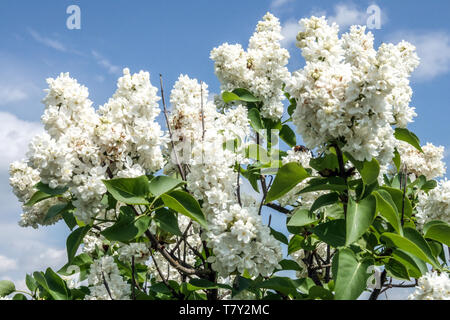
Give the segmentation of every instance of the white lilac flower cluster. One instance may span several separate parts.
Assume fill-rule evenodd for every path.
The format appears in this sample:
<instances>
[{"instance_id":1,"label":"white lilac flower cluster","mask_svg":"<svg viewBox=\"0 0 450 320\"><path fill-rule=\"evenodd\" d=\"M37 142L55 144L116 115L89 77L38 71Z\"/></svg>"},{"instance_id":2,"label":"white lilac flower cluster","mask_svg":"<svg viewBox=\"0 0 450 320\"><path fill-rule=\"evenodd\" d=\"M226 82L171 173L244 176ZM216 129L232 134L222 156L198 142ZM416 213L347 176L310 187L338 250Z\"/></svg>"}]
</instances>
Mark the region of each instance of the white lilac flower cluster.
<instances>
[{"instance_id":1,"label":"white lilac flower cluster","mask_svg":"<svg viewBox=\"0 0 450 320\"><path fill-rule=\"evenodd\" d=\"M276 120L282 117L284 111L282 100L285 98L282 91L283 85L290 75L286 67L289 59L289 55L288 51L280 46L280 42L283 38L281 34L281 27L278 19L268 12L257 25L255 32L249 41L248 50L245 51L240 44L231 44L225 43L211 51L211 58L215 63L215 73L220 81L222 91L231 91L238 88L244 88L250 91L258 98L262 100L262 106L261 113L263 117L270 118Z\"/></svg>"},{"instance_id":2,"label":"white lilac flower cluster","mask_svg":"<svg viewBox=\"0 0 450 320\"><path fill-rule=\"evenodd\" d=\"M308 184L309 179L305 179L278 200L281 206L288 206L286 205L296 206L300 205L302 207L309 208L314 202L323 192L309 192L301 195L301 196L297 193L305 188ZM298 150L297 151L295 147L287 151L287 155L282 158L282 164L284 165L288 163L295 162L301 164L305 169L307 168L311 169L314 176L315 170L310 167L309 163L312 157L311 151L307 150Z\"/></svg>"},{"instance_id":3,"label":"white lilac flower cluster","mask_svg":"<svg viewBox=\"0 0 450 320\"><path fill-rule=\"evenodd\" d=\"M418 285L415 290L408 298L410 300L450 300L450 279L447 273L443 272L439 274L435 271L431 271L418 279Z\"/></svg>"},{"instance_id":4,"label":"white lilac flower cluster","mask_svg":"<svg viewBox=\"0 0 450 320\"><path fill-rule=\"evenodd\" d=\"M34 192L34 184L41 181L51 188L68 187L76 210L74 214L80 220L88 223L106 208L100 201L107 190L101 180L113 177L136 177L159 170L163 165L161 147L166 142L159 124L154 120L160 111L158 103L157 89L151 85L148 71L131 75L128 69L124 69L122 77L118 79L117 89L112 98L96 112L88 98L88 89L80 84L67 73L63 73L55 79L48 79L49 88L43 102L46 108L42 119L46 132L32 139L27 155L28 160L20 165L16 163L11 166L11 185L22 202L26 201ZM37 227L41 223L51 201L47 200L24 210L21 225ZM30 176L22 179L25 175Z\"/></svg>"},{"instance_id":5,"label":"white lilac flower cluster","mask_svg":"<svg viewBox=\"0 0 450 320\"><path fill-rule=\"evenodd\" d=\"M22 211L21 218L19 222L19 226L26 227L30 226L34 228L38 228L38 225L50 225L56 223L59 218L53 218L44 222L44 219L49 208L59 203L59 200L55 198L46 199L37 203L32 206L25 205L32 197L35 191L34 187L40 180L39 171L32 168L24 161L16 161L11 164L9 172L10 176L9 181L15 195L22 204Z\"/></svg>"},{"instance_id":6,"label":"white lilac flower cluster","mask_svg":"<svg viewBox=\"0 0 450 320\"><path fill-rule=\"evenodd\" d=\"M297 106L292 119L308 148L322 147L327 143L338 140L346 142L342 150L349 152L357 160L369 160L374 156L384 164L392 159L395 146L392 124L403 127L410 122L415 114L409 103L412 92L409 86L409 76L419 62L413 46L403 41L397 45L384 44L376 51L373 47L373 34L365 31L365 27L353 25L348 33L338 36L338 27L334 22L330 27L325 17L299 20L302 30L297 36L297 46L301 49L306 62L306 67L293 73L286 85L285 90L297 100Z\"/></svg>"},{"instance_id":7,"label":"white lilac flower cluster","mask_svg":"<svg viewBox=\"0 0 450 320\"><path fill-rule=\"evenodd\" d=\"M234 170L234 165L243 161L242 154L238 151L223 147L229 139L233 140L240 133L248 133L248 120L246 116L245 108L240 107L228 110L223 114L217 112L215 106L212 102L206 102L208 94L205 85L201 88L197 81L182 75L172 90L171 96L172 112L169 123L173 126L176 144L186 141L194 141L188 163L187 186L190 192L199 200L203 200L203 209L207 217L209 228L205 235L209 247L213 249L214 255L209 261L214 269L222 276L227 276L236 270L241 273L246 270L252 275L269 275L278 264L282 256L280 247L276 240L271 236L269 227L263 226L256 204L247 197L242 196L242 207L238 202L237 191L237 174ZM202 104L201 94L202 90L204 95ZM240 124L244 127L237 128Z\"/></svg>"},{"instance_id":8,"label":"white lilac flower cluster","mask_svg":"<svg viewBox=\"0 0 450 320\"><path fill-rule=\"evenodd\" d=\"M121 275L117 265L115 262L113 257L109 256L104 256L94 261L90 268L88 277L89 295L86 295L85 300L130 300L131 286L125 281Z\"/></svg>"},{"instance_id":9,"label":"white lilac flower cluster","mask_svg":"<svg viewBox=\"0 0 450 320\"><path fill-rule=\"evenodd\" d=\"M419 226L422 226L428 222L434 220L440 220L445 222L450 223L450 180L445 179L445 180L438 181L437 187L431 190L427 193L423 192L419 193L419 201L417 205L417 212L418 212L416 216Z\"/></svg>"},{"instance_id":10,"label":"white lilac flower cluster","mask_svg":"<svg viewBox=\"0 0 450 320\"><path fill-rule=\"evenodd\" d=\"M150 256L149 243L131 243L129 244L123 244L118 248L117 252L119 260L126 263L131 263L134 256L134 263L138 264L145 264Z\"/></svg>"},{"instance_id":11,"label":"white lilac flower cluster","mask_svg":"<svg viewBox=\"0 0 450 320\"><path fill-rule=\"evenodd\" d=\"M400 155L402 164L406 165L407 171L413 179L423 175L429 180L441 177L444 175L446 170L445 163L442 161L444 157L444 147L442 146L437 147L430 143L428 143L422 147L423 153L422 153L414 147L407 143L402 141L397 141L397 149Z\"/></svg>"}]
</instances>

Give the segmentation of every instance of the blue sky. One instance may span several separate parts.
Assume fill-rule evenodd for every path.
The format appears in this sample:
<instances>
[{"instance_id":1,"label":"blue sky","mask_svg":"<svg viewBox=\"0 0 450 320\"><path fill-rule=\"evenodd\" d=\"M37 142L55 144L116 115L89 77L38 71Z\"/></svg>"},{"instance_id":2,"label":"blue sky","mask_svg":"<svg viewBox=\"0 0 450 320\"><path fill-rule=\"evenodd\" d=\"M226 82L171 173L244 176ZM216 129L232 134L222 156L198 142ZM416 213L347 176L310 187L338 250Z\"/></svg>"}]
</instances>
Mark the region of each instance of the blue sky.
<instances>
[{"instance_id":1,"label":"blue sky","mask_svg":"<svg viewBox=\"0 0 450 320\"><path fill-rule=\"evenodd\" d=\"M368 16L366 10L370 4L377 4L381 10L381 29L373 31L377 46L382 42L397 42L402 39L413 41L423 62L412 78L413 98L411 105L415 106L418 116L410 127L423 141L450 148L448 121L450 117L450 21L448 17L450 2L445 1L338 1L300 0L208 1L204 0L186 1L148 1L140 0L90 1L42 0L38 1L2 0L0 4L0 36L2 40L0 52L0 152L3 156L0 160L0 278L23 280L25 273L50 265L57 267L65 262L64 242L67 231L63 224L40 230L21 229L16 225L21 210L8 185L8 163L23 158L30 137L42 130L39 121L44 108L40 101L44 96L45 78L57 76L61 72L68 72L89 88L91 98L97 106L105 103L115 90L117 79L123 67L129 67L133 73L142 69L150 72L153 84L157 84L158 73L163 74L167 92L181 72L209 83L210 92L219 92L219 84L214 75L213 64L209 57L210 49L225 42L247 44L257 22L268 10L280 18L286 38L284 44L291 54L289 68L291 72L302 66L303 60L294 43L298 19L312 15L325 15L339 24L344 32L351 24L365 24ZM66 26L66 8L74 3L81 8L81 30L69 30ZM282 221L275 226L282 230Z\"/></svg>"}]
</instances>

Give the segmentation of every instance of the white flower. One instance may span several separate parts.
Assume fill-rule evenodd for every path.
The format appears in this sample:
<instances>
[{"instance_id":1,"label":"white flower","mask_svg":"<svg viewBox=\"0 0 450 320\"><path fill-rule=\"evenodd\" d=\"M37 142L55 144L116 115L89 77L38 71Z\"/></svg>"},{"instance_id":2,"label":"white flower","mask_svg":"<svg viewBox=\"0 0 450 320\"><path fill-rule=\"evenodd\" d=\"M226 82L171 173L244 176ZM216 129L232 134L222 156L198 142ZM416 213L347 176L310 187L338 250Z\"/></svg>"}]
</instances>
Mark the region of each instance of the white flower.
<instances>
[{"instance_id":1,"label":"white flower","mask_svg":"<svg viewBox=\"0 0 450 320\"><path fill-rule=\"evenodd\" d=\"M407 298L410 300L450 300L450 279L447 273L443 272L439 275L436 271L429 271L418 280L418 286L416 286L416 290Z\"/></svg>"},{"instance_id":2,"label":"white flower","mask_svg":"<svg viewBox=\"0 0 450 320\"><path fill-rule=\"evenodd\" d=\"M26 227L30 226L34 228L38 228L38 225L50 225L56 223L61 217L57 216L45 222L44 220L50 207L61 202L54 198L44 200L39 202L32 206L26 206L26 204L37 190L33 187L40 181L39 171L32 168L23 161L19 162L17 161L10 164L10 178L9 180L15 194L19 201L23 203L22 208L23 212L19 222L19 226Z\"/></svg>"},{"instance_id":3,"label":"white flower","mask_svg":"<svg viewBox=\"0 0 450 320\"><path fill-rule=\"evenodd\" d=\"M450 181L446 179L438 182L437 187L431 190L427 193L423 192L419 193L419 202L417 206L417 221L420 227L428 222L434 220L439 220L450 223Z\"/></svg>"},{"instance_id":4,"label":"white flower","mask_svg":"<svg viewBox=\"0 0 450 320\"><path fill-rule=\"evenodd\" d=\"M217 112L214 103L207 100L207 87L204 83L202 88L197 81L182 75L175 84L171 94L172 112L169 121L173 130L174 142L179 158L183 160L183 164L188 165L187 188L197 199L203 201L203 208L210 227L204 234L205 239L214 252L212 266L220 275L225 277L236 270L241 273L247 270L253 275L269 275L278 264L282 256L280 247L277 241L271 236L269 228L263 225L255 203L242 196L243 208L239 205L236 193L237 187L237 174L232 166L245 160L239 150L224 148L225 143L238 137L244 137L249 131L249 125L246 111L242 106L226 110L224 114ZM246 145L246 141L242 138L241 149ZM169 169L174 170L173 162ZM202 91L204 96L202 105Z\"/></svg>"},{"instance_id":5,"label":"white flower","mask_svg":"<svg viewBox=\"0 0 450 320\"><path fill-rule=\"evenodd\" d=\"M105 256L94 261L90 268L88 279L89 288L90 294L85 297L86 300L130 300L131 287L122 277L116 264L112 256Z\"/></svg>"},{"instance_id":6,"label":"white flower","mask_svg":"<svg viewBox=\"0 0 450 320\"><path fill-rule=\"evenodd\" d=\"M397 149L400 155L402 164L406 165L409 174L414 174L415 178L424 175L427 180L435 179L444 175L446 170L445 164L442 160L444 157L444 147L442 146L437 147L430 143L428 143L422 147L423 153L418 150L414 147L407 143L402 141L397 141Z\"/></svg>"},{"instance_id":7,"label":"white flower","mask_svg":"<svg viewBox=\"0 0 450 320\"><path fill-rule=\"evenodd\" d=\"M297 107L293 115L293 122L308 148L320 148L329 142L339 140L345 142L343 150L349 152L357 160L369 160L375 157L383 164L388 163L393 157L395 142L391 125L404 127L416 113L408 105L412 91L409 86L409 75L419 63L413 46L405 42L396 45L382 45L377 52L373 47L373 34L365 32L365 27L352 26L349 33L344 34L339 40L337 25L329 26L325 18L312 17L300 21L303 30L297 35L297 45L301 48L307 64L304 68L293 73L291 78L287 81L285 90L297 100Z\"/></svg>"},{"instance_id":8,"label":"white flower","mask_svg":"<svg viewBox=\"0 0 450 320\"><path fill-rule=\"evenodd\" d=\"M143 264L149 259L150 255L150 252L147 244L143 243L131 243L128 245L122 245L117 251L118 255L118 259L124 262L126 262L131 263L132 259L133 256L136 264L137 263Z\"/></svg>"},{"instance_id":9,"label":"white flower","mask_svg":"<svg viewBox=\"0 0 450 320\"><path fill-rule=\"evenodd\" d=\"M237 88L243 88L247 89L263 102L261 113L263 117L274 119L280 119L283 113L283 107L282 100L285 99L282 91L282 87L285 81L290 75L286 67L289 57L288 51L280 46L281 37L281 27L278 19L268 12L257 25L255 32L249 41L248 49L246 52L240 44L232 45L226 43L211 51L211 58L215 63L215 72L221 83L221 91L231 91Z\"/></svg>"},{"instance_id":10,"label":"white flower","mask_svg":"<svg viewBox=\"0 0 450 320\"><path fill-rule=\"evenodd\" d=\"M158 104L157 88L151 85L149 73L144 71L131 75L129 69L124 69L123 76L119 78L116 92L111 99L96 112L88 98L88 90L65 72L55 79L48 79L49 88L43 101L46 106L42 119L46 132L32 139L27 154L27 166L14 164L11 170L11 184L20 201L26 202L34 192L33 185L40 181L52 188L68 187L68 195L72 196L72 202L76 209L73 214L80 220L88 224L107 208L100 202L107 190L102 180L117 177L131 178L158 171L164 164L161 148L165 146L167 140L156 119L160 111ZM20 225L37 227L42 224L47 210L56 200L50 199L25 208ZM49 223L55 222L54 218Z\"/></svg>"}]
</instances>

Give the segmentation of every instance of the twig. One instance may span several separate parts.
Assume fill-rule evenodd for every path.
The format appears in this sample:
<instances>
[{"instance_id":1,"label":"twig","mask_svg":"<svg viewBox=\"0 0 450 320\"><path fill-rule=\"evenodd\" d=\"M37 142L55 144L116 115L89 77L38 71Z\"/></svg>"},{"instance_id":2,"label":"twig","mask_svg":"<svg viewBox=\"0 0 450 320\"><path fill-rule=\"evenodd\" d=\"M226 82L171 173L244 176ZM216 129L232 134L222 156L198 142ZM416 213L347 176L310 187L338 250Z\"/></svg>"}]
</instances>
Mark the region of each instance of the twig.
<instances>
[{"instance_id":1,"label":"twig","mask_svg":"<svg viewBox=\"0 0 450 320\"><path fill-rule=\"evenodd\" d=\"M201 111L202 129L202 141L204 140L205 132L204 114L203 103L203 81L200 82L201 90Z\"/></svg>"},{"instance_id":2,"label":"twig","mask_svg":"<svg viewBox=\"0 0 450 320\"><path fill-rule=\"evenodd\" d=\"M158 273L163 282L168 288L172 293L175 296L180 299L181 299L185 296L183 295L179 295L170 285L163 275L160 269L152 252L150 252L153 262ZM169 272L168 273L169 275Z\"/></svg>"},{"instance_id":3,"label":"twig","mask_svg":"<svg viewBox=\"0 0 450 320\"><path fill-rule=\"evenodd\" d=\"M189 230L193 223L191 220L183 233L181 237L177 242L173 249L169 252L172 254L177 250L183 240L185 240L186 237Z\"/></svg>"},{"instance_id":4,"label":"twig","mask_svg":"<svg viewBox=\"0 0 450 320\"><path fill-rule=\"evenodd\" d=\"M241 197L240 190L240 164L238 164L237 181L237 197L239 205L242 207Z\"/></svg>"},{"instance_id":5,"label":"twig","mask_svg":"<svg viewBox=\"0 0 450 320\"><path fill-rule=\"evenodd\" d=\"M131 262L132 271L132 296L133 300L136 300L135 288L136 284L135 277L135 258L133 254L132 259L132 264Z\"/></svg>"},{"instance_id":6,"label":"twig","mask_svg":"<svg viewBox=\"0 0 450 320\"><path fill-rule=\"evenodd\" d=\"M291 210L289 210L277 204L273 203L266 203L265 206L269 207L275 210L281 212L279 213L290 214L291 212Z\"/></svg>"},{"instance_id":7,"label":"twig","mask_svg":"<svg viewBox=\"0 0 450 320\"><path fill-rule=\"evenodd\" d=\"M186 176L183 169L182 165L180 164L173 139L172 131L170 125L168 116L167 109L164 96L164 92L162 80L162 76L160 73L160 82L161 92L163 107L166 123L168 130L174 155L178 169L183 180L186 180Z\"/></svg>"},{"instance_id":8,"label":"twig","mask_svg":"<svg viewBox=\"0 0 450 320\"><path fill-rule=\"evenodd\" d=\"M402 184L401 182L403 191L402 200L402 207L401 222L402 227L404 224L404 217L406 192L407 180L407 167L405 163L402 174L403 183ZM403 176L404 174L404 178Z\"/></svg>"},{"instance_id":9,"label":"twig","mask_svg":"<svg viewBox=\"0 0 450 320\"><path fill-rule=\"evenodd\" d=\"M193 268L189 265L183 262L176 258L173 254L168 252L165 247L161 245L154 235L147 229L145 232L145 234L150 241L153 249L157 250L169 263L172 266L181 272L187 275L196 275L200 277L210 275L211 270L198 270ZM134 206L130 206L138 217L139 214Z\"/></svg>"},{"instance_id":10,"label":"twig","mask_svg":"<svg viewBox=\"0 0 450 320\"><path fill-rule=\"evenodd\" d=\"M105 287L107 292L111 299L112 300L114 300L111 294L111 293L108 283L106 281L103 270L102 272L102 276Z\"/></svg>"},{"instance_id":11,"label":"twig","mask_svg":"<svg viewBox=\"0 0 450 320\"><path fill-rule=\"evenodd\" d=\"M327 266L325 272L325 281L327 284L330 280L331 266ZM331 250L330 245L327 244L327 251L326 264L330 264L331 260Z\"/></svg>"}]
</instances>

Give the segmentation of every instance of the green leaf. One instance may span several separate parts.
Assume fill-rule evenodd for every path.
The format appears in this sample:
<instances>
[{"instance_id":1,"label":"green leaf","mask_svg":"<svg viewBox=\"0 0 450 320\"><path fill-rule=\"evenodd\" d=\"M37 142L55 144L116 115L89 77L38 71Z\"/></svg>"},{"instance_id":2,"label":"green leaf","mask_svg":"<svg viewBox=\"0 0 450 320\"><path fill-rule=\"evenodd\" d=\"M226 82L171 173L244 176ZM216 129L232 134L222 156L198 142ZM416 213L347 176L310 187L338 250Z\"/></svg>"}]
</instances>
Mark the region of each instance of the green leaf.
<instances>
[{"instance_id":1,"label":"green leaf","mask_svg":"<svg viewBox=\"0 0 450 320\"><path fill-rule=\"evenodd\" d=\"M410 279L407 268L399 261L393 258L391 258L385 266L388 276L390 276L398 279L403 280L409 281Z\"/></svg>"},{"instance_id":2,"label":"green leaf","mask_svg":"<svg viewBox=\"0 0 450 320\"><path fill-rule=\"evenodd\" d=\"M423 151L420 145L420 141L418 137L413 133L407 129L405 128L396 128L395 131L394 135L397 140L405 141L414 147L418 150L423 153Z\"/></svg>"},{"instance_id":3,"label":"green leaf","mask_svg":"<svg viewBox=\"0 0 450 320\"><path fill-rule=\"evenodd\" d=\"M251 92L246 89L240 88L233 90L233 92L226 92L226 91L222 93L222 98L225 103L228 103L234 101L255 102L259 102L260 100L255 97Z\"/></svg>"},{"instance_id":4,"label":"green leaf","mask_svg":"<svg viewBox=\"0 0 450 320\"><path fill-rule=\"evenodd\" d=\"M370 266L374 265L374 261L372 258L368 257L358 260L355 254L349 248L341 248L337 258L333 259L333 264L337 265L332 269L337 270L337 274L335 275L335 299L340 300L354 300L358 298L367 287L367 281L371 275L368 271Z\"/></svg>"},{"instance_id":5,"label":"green leaf","mask_svg":"<svg viewBox=\"0 0 450 320\"><path fill-rule=\"evenodd\" d=\"M78 272L79 270L79 280L82 281L87 278L88 273L90 269L90 267L93 262L92 258L87 254L85 253L81 253L81 254L73 258L73 260L64 265L61 269L56 272L64 276L69 276L74 274ZM76 268L74 269L75 266L79 268L79 269Z\"/></svg>"},{"instance_id":6,"label":"green leaf","mask_svg":"<svg viewBox=\"0 0 450 320\"><path fill-rule=\"evenodd\" d=\"M314 286L309 289L308 298L311 299L329 300L333 300L334 298L333 294L328 290L323 287L319 286Z\"/></svg>"},{"instance_id":7,"label":"green leaf","mask_svg":"<svg viewBox=\"0 0 450 320\"><path fill-rule=\"evenodd\" d=\"M173 191L168 194L164 194L161 196L164 203L167 207L188 217L197 222L204 227L207 228L207 224L206 219L197 200L187 193L183 191Z\"/></svg>"},{"instance_id":8,"label":"green leaf","mask_svg":"<svg viewBox=\"0 0 450 320\"><path fill-rule=\"evenodd\" d=\"M403 264L407 268L409 276L416 278L420 278L424 274L428 272L427 266L425 262L413 255L407 252L400 249L395 249L392 254L393 258Z\"/></svg>"},{"instance_id":9,"label":"green leaf","mask_svg":"<svg viewBox=\"0 0 450 320\"><path fill-rule=\"evenodd\" d=\"M393 201L397 207L399 213L400 215L402 210L403 204L403 191L402 191L398 189L384 186L380 188L386 191L390 194ZM407 195L404 199L404 213L405 217L411 217L412 213L412 206L411 202L408 198Z\"/></svg>"},{"instance_id":10,"label":"green leaf","mask_svg":"<svg viewBox=\"0 0 450 320\"><path fill-rule=\"evenodd\" d=\"M435 180L429 180L427 181L422 185L421 190L425 191L426 192L431 190L437 187L437 181Z\"/></svg>"},{"instance_id":11,"label":"green leaf","mask_svg":"<svg viewBox=\"0 0 450 320\"><path fill-rule=\"evenodd\" d=\"M296 138L296 136L294 132L287 124L283 125L281 130L279 133L280 138L287 144L291 147L293 147L297 145Z\"/></svg>"},{"instance_id":12,"label":"green leaf","mask_svg":"<svg viewBox=\"0 0 450 320\"><path fill-rule=\"evenodd\" d=\"M14 295L14 298L13 296L12 300L28 300L24 294L19 293L19 294Z\"/></svg>"},{"instance_id":13,"label":"green leaf","mask_svg":"<svg viewBox=\"0 0 450 320\"><path fill-rule=\"evenodd\" d=\"M397 207L393 200L391 196L387 191L381 189L373 193L377 200L377 210L381 216L385 218L400 235L403 235L403 232L401 224L400 217Z\"/></svg>"},{"instance_id":14,"label":"green leaf","mask_svg":"<svg viewBox=\"0 0 450 320\"><path fill-rule=\"evenodd\" d=\"M55 300L68 300L69 295L67 287L65 283L54 271L49 268L48 268L45 273L45 277L47 284L49 293L50 293Z\"/></svg>"},{"instance_id":15,"label":"green leaf","mask_svg":"<svg viewBox=\"0 0 450 320\"><path fill-rule=\"evenodd\" d=\"M191 279L189 283L187 283L187 289L190 291L195 291L205 289L214 289L221 288L231 290L232 288L231 286L224 284L215 283L205 279Z\"/></svg>"},{"instance_id":16,"label":"green leaf","mask_svg":"<svg viewBox=\"0 0 450 320\"><path fill-rule=\"evenodd\" d=\"M258 288L263 288L268 289L275 290L287 295L291 295L296 296L298 293L297 289L300 285L300 283L296 280L286 277L274 277L267 280L257 284L253 287Z\"/></svg>"},{"instance_id":17,"label":"green leaf","mask_svg":"<svg viewBox=\"0 0 450 320\"><path fill-rule=\"evenodd\" d=\"M265 203L268 203L277 199L283 196L293 188L299 183L305 179L309 177L309 175L306 171L300 164L293 162L284 165L279 169L271 188L268 193L266 198Z\"/></svg>"},{"instance_id":18,"label":"green leaf","mask_svg":"<svg viewBox=\"0 0 450 320\"><path fill-rule=\"evenodd\" d=\"M409 228L404 228L404 237L397 234L387 232L382 234L381 240L387 241L388 245L394 245L395 247L405 251L416 256L417 257L439 269L438 265L435 259L432 254L431 249L424 239L420 235L416 230Z\"/></svg>"},{"instance_id":19,"label":"green leaf","mask_svg":"<svg viewBox=\"0 0 450 320\"><path fill-rule=\"evenodd\" d=\"M256 168L250 165L248 167L247 165L247 170L242 168L241 166L240 170L241 174L249 181L253 189L258 193L259 193L259 189L258 184L259 178L261 173L259 168Z\"/></svg>"},{"instance_id":20,"label":"green leaf","mask_svg":"<svg viewBox=\"0 0 450 320\"><path fill-rule=\"evenodd\" d=\"M0 297L4 297L7 296L15 291L15 286L13 282L7 280L3 280L1 281L0 282Z\"/></svg>"},{"instance_id":21,"label":"green leaf","mask_svg":"<svg viewBox=\"0 0 450 320\"><path fill-rule=\"evenodd\" d=\"M264 125L261 119L261 116L259 111L255 108L250 108L252 109L248 110L248 118L250 122L250 124L255 131L258 131L264 129Z\"/></svg>"},{"instance_id":22,"label":"green leaf","mask_svg":"<svg viewBox=\"0 0 450 320\"><path fill-rule=\"evenodd\" d=\"M92 227L88 226L84 226L76 229L68 236L66 243L69 263L72 261L75 256L78 249L85 236L90 229Z\"/></svg>"},{"instance_id":23,"label":"green leaf","mask_svg":"<svg viewBox=\"0 0 450 320\"><path fill-rule=\"evenodd\" d=\"M29 201L25 203L25 206L32 206L37 203L42 201L53 197L53 196L38 190L38 191L35 192L29 200Z\"/></svg>"},{"instance_id":24,"label":"green leaf","mask_svg":"<svg viewBox=\"0 0 450 320\"><path fill-rule=\"evenodd\" d=\"M312 213L309 210L300 208L296 210L289 220L289 221L286 226L294 227L298 227L308 225L318 221L318 218Z\"/></svg>"},{"instance_id":25,"label":"green leaf","mask_svg":"<svg viewBox=\"0 0 450 320\"><path fill-rule=\"evenodd\" d=\"M289 240L288 249L288 255L301 249L302 247L302 242L304 241L304 237L303 237L300 235L295 235Z\"/></svg>"},{"instance_id":26,"label":"green leaf","mask_svg":"<svg viewBox=\"0 0 450 320\"><path fill-rule=\"evenodd\" d=\"M156 197L158 197L163 194L168 192L186 183L181 180L177 179L176 179L166 176L157 176L152 179L149 184L149 190L152 195Z\"/></svg>"},{"instance_id":27,"label":"green leaf","mask_svg":"<svg viewBox=\"0 0 450 320\"><path fill-rule=\"evenodd\" d=\"M282 233L278 231L277 231L270 227L270 232L273 237L277 240L287 245L288 245L289 241L287 237Z\"/></svg>"},{"instance_id":28,"label":"green leaf","mask_svg":"<svg viewBox=\"0 0 450 320\"><path fill-rule=\"evenodd\" d=\"M394 154L393 162L396 168L397 172L397 174L400 170L401 162L401 158L399 153L397 149L395 149Z\"/></svg>"},{"instance_id":29,"label":"green leaf","mask_svg":"<svg viewBox=\"0 0 450 320\"><path fill-rule=\"evenodd\" d=\"M355 167L358 171L359 172L364 183L368 185L372 184L377 181L378 176L380 171L380 167L378 161L374 158L373 157L371 161L359 161L354 159L349 153L345 153L345 154L349 159L355 166Z\"/></svg>"},{"instance_id":30,"label":"green leaf","mask_svg":"<svg viewBox=\"0 0 450 320\"><path fill-rule=\"evenodd\" d=\"M292 116L297 106L295 99L291 99L290 101L291 103L288 107L287 111L288 111L289 116Z\"/></svg>"},{"instance_id":31,"label":"green leaf","mask_svg":"<svg viewBox=\"0 0 450 320\"><path fill-rule=\"evenodd\" d=\"M324 156L315 158L311 158L310 162L310 166L318 171L330 170L334 170L339 168L339 165L338 160L336 154L332 153L333 152L329 152L324 154Z\"/></svg>"},{"instance_id":32,"label":"green leaf","mask_svg":"<svg viewBox=\"0 0 450 320\"><path fill-rule=\"evenodd\" d=\"M334 247L340 247L345 245L346 239L346 224L344 219L333 220L328 222L322 223L313 228L313 233L322 241Z\"/></svg>"},{"instance_id":33,"label":"green leaf","mask_svg":"<svg viewBox=\"0 0 450 320\"><path fill-rule=\"evenodd\" d=\"M28 274L26 274L25 282L28 289L32 292L36 290L37 286L37 284L33 277Z\"/></svg>"},{"instance_id":34,"label":"green leaf","mask_svg":"<svg viewBox=\"0 0 450 320\"><path fill-rule=\"evenodd\" d=\"M115 199L124 203L134 205L141 204L145 205L150 203L146 199L150 191L148 179L145 175L140 177L134 178L120 178L109 180L103 180L103 182L110 193Z\"/></svg>"},{"instance_id":35,"label":"green leaf","mask_svg":"<svg viewBox=\"0 0 450 320\"><path fill-rule=\"evenodd\" d=\"M137 217L131 207L125 206L120 208L120 213L118 221L110 227L102 231L101 234L109 240L112 241L118 241L126 243L142 235L148 228L151 220L149 216L142 215Z\"/></svg>"},{"instance_id":36,"label":"green leaf","mask_svg":"<svg viewBox=\"0 0 450 320\"><path fill-rule=\"evenodd\" d=\"M66 203L60 203L62 204L57 204L50 207L44 219L44 223L45 223L51 220L55 217L61 214L70 207L70 205Z\"/></svg>"},{"instance_id":37,"label":"green leaf","mask_svg":"<svg viewBox=\"0 0 450 320\"><path fill-rule=\"evenodd\" d=\"M51 195L55 196L64 194L68 189L67 187L59 188L51 188L47 185L41 182L40 182L34 186L36 189L45 193Z\"/></svg>"},{"instance_id":38,"label":"green leaf","mask_svg":"<svg viewBox=\"0 0 450 320\"><path fill-rule=\"evenodd\" d=\"M182 236L182 233L180 229L179 230L178 220L177 216L172 212L171 211L164 208L160 208L162 209L158 209L155 213L154 218L158 226L159 227L165 231L178 236Z\"/></svg>"},{"instance_id":39,"label":"green leaf","mask_svg":"<svg viewBox=\"0 0 450 320\"><path fill-rule=\"evenodd\" d=\"M325 178L321 179L317 178L313 180L308 181L309 185L300 191L299 194L307 193L310 192L327 190L334 191L339 191L341 192L347 190L348 187L343 179L335 177L331 177L329 178Z\"/></svg>"},{"instance_id":40,"label":"green leaf","mask_svg":"<svg viewBox=\"0 0 450 320\"><path fill-rule=\"evenodd\" d=\"M302 269L296 261L292 260L282 259L279 263L282 268L282 270L288 270L297 271L301 271Z\"/></svg>"},{"instance_id":41,"label":"green leaf","mask_svg":"<svg viewBox=\"0 0 450 320\"><path fill-rule=\"evenodd\" d=\"M239 101L240 99L241 98L237 95L231 92L226 91L222 93L222 98L225 103L228 103L234 101Z\"/></svg>"},{"instance_id":42,"label":"green leaf","mask_svg":"<svg viewBox=\"0 0 450 320\"><path fill-rule=\"evenodd\" d=\"M73 209L69 210L65 210L62 212L62 216L66 224L69 228L71 230L73 230L74 227L77 226L77 222L75 217L73 213L76 209Z\"/></svg>"},{"instance_id":43,"label":"green leaf","mask_svg":"<svg viewBox=\"0 0 450 320\"><path fill-rule=\"evenodd\" d=\"M425 238L432 239L437 241L450 247L450 225L442 221L429 221L424 227Z\"/></svg>"},{"instance_id":44,"label":"green leaf","mask_svg":"<svg viewBox=\"0 0 450 320\"><path fill-rule=\"evenodd\" d=\"M318 209L322 207L330 205L335 203L338 202L339 198L338 194L334 192L326 194L325 194L317 198L311 207L310 212L313 212Z\"/></svg>"},{"instance_id":45,"label":"green leaf","mask_svg":"<svg viewBox=\"0 0 450 320\"><path fill-rule=\"evenodd\" d=\"M377 213L376 208L376 199L372 194L359 202L355 202L352 198L349 198L346 221L346 240L345 245L347 246L351 244L357 240L365 233L372 223Z\"/></svg>"}]
</instances>

